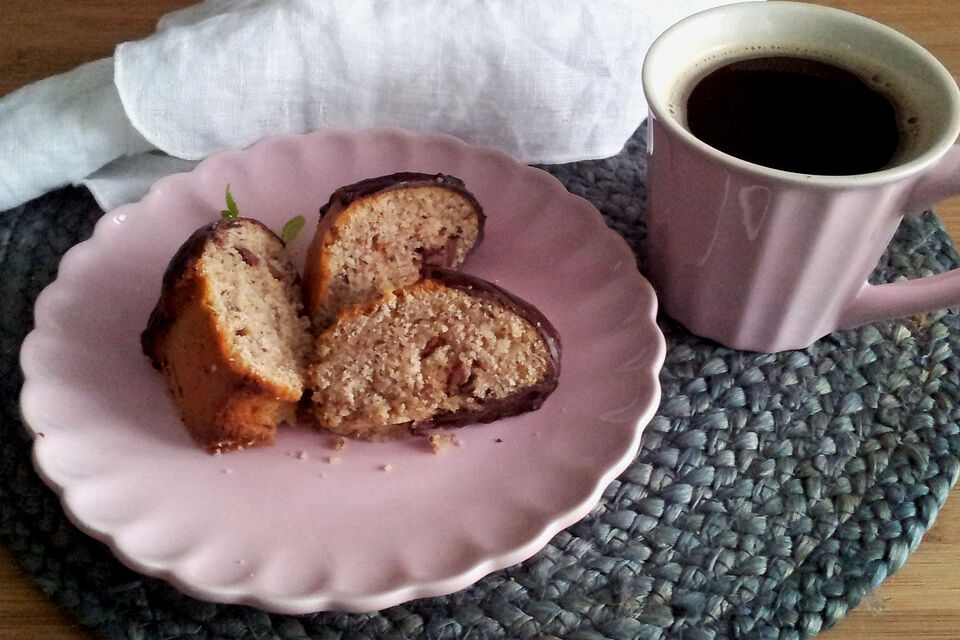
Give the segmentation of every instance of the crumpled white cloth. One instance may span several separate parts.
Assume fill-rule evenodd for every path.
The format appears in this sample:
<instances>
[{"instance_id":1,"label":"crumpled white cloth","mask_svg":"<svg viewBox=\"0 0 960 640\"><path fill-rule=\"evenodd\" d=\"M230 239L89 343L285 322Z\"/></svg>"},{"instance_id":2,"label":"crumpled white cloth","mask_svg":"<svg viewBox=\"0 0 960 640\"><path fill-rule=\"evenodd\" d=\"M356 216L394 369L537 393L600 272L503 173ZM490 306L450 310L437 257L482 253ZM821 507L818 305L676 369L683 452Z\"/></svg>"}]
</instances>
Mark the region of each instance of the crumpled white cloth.
<instances>
[{"instance_id":1,"label":"crumpled white cloth","mask_svg":"<svg viewBox=\"0 0 960 640\"><path fill-rule=\"evenodd\" d=\"M496 147L525 163L552 163L614 156L647 114L640 78L642 59L656 35L684 16L731 0L585 0L567 3L545 0L210 0L164 17L151 37L117 46L114 58L97 61L26 87L0 99L0 212L61 185L85 182L105 209L138 199L159 176L189 169L193 162L219 150L244 147L267 135L325 128L396 127L416 132L447 133L472 143Z\"/></svg>"}]
</instances>

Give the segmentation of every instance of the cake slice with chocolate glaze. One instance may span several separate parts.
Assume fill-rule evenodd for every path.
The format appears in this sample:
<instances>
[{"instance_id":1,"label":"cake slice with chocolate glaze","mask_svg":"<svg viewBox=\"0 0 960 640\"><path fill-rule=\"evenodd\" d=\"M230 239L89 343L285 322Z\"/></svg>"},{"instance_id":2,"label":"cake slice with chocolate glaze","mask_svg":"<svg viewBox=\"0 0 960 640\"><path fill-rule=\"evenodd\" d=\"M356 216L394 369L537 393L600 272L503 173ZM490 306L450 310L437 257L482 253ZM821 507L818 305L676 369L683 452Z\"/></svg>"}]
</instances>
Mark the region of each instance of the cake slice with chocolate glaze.
<instances>
[{"instance_id":1,"label":"cake slice with chocolate glaze","mask_svg":"<svg viewBox=\"0 0 960 640\"><path fill-rule=\"evenodd\" d=\"M453 270L427 267L420 281L388 292L376 301L351 305L341 310L335 323L317 338L315 362L309 368L307 379L317 423L339 434L377 442L422 434L433 427L456 426L493 420L538 409L557 386L560 369L560 339L555 329L539 310L491 283Z\"/></svg>"},{"instance_id":2,"label":"cake slice with chocolate glaze","mask_svg":"<svg viewBox=\"0 0 960 640\"><path fill-rule=\"evenodd\" d=\"M195 440L211 453L273 443L278 423L294 420L295 409L303 393L303 375L310 345L309 322L303 310L299 276L286 251L282 240L257 220L231 217L199 228L179 249L164 273L160 298L141 337L143 351L164 375L184 423Z\"/></svg>"},{"instance_id":3,"label":"cake slice with chocolate glaze","mask_svg":"<svg viewBox=\"0 0 960 640\"><path fill-rule=\"evenodd\" d=\"M315 328L322 330L333 322L339 310L346 305L375 299L383 291L416 282L422 266L458 267L482 238L485 218L481 207L459 178L443 174L397 173L365 180L337 189L320 211L320 220L307 256L304 278L304 301Z\"/></svg>"}]
</instances>

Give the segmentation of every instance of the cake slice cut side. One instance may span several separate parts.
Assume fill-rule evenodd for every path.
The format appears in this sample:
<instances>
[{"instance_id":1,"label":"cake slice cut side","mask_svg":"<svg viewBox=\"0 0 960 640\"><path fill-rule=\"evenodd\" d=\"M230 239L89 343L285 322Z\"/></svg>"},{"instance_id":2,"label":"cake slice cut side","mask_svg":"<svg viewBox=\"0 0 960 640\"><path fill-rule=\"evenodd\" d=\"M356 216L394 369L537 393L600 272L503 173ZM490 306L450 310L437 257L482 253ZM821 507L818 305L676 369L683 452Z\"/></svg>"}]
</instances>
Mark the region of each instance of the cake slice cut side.
<instances>
[{"instance_id":1,"label":"cake slice cut side","mask_svg":"<svg viewBox=\"0 0 960 640\"><path fill-rule=\"evenodd\" d=\"M426 268L420 281L390 292L374 302L357 304L343 309L334 325L316 339L316 361L310 366L307 379L317 423L337 433L366 440L381 441L419 435L435 427L485 422L538 409L557 386L560 369L560 338L554 328L539 310L491 283L446 269Z\"/></svg>"},{"instance_id":2,"label":"cake slice cut side","mask_svg":"<svg viewBox=\"0 0 960 640\"><path fill-rule=\"evenodd\" d=\"M249 218L222 220L198 229L181 247L164 274L161 296L141 337L142 348L157 369L163 372L184 422L194 439L212 453L273 443L278 423L293 420L296 406L304 391L303 377L311 341L301 299L299 275L287 255L283 242L263 224Z\"/></svg>"},{"instance_id":3,"label":"cake slice cut side","mask_svg":"<svg viewBox=\"0 0 960 640\"><path fill-rule=\"evenodd\" d=\"M366 180L343 187L334 192L320 213L321 217L307 256L304 279L304 297L306 307L315 327L322 330L331 324L342 306L375 299L383 291L416 282L423 266L458 267L482 238L485 218L481 206L458 178L444 174L398 173Z\"/></svg>"}]
</instances>

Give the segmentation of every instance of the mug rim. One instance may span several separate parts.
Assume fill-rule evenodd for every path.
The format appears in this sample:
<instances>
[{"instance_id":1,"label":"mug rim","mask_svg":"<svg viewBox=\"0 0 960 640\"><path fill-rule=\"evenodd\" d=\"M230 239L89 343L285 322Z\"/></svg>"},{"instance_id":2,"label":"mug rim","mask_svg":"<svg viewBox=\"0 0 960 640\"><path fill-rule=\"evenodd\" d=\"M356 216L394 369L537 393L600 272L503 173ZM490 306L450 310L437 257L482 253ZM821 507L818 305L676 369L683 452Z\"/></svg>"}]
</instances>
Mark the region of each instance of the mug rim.
<instances>
[{"instance_id":1,"label":"mug rim","mask_svg":"<svg viewBox=\"0 0 960 640\"><path fill-rule=\"evenodd\" d=\"M775 181L807 186L842 188L864 187L889 183L917 174L940 159L956 143L960 130L960 89L950 73L932 53L904 34L884 24L857 14L830 7L786 0L751 0L723 5L695 13L675 23L660 34L650 46L643 62L641 76L650 115L675 136L717 162ZM789 10L805 11L847 21L856 28L870 30L902 47L908 48L927 65L929 70L946 91L949 112L948 121L934 142L913 159L866 174L832 175L799 173L769 167L741 159L712 147L695 136L667 110L665 102L655 89L651 77L659 58L671 39L695 23L708 17L734 12L751 11L765 12L782 10L787 5Z\"/></svg>"}]
</instances>

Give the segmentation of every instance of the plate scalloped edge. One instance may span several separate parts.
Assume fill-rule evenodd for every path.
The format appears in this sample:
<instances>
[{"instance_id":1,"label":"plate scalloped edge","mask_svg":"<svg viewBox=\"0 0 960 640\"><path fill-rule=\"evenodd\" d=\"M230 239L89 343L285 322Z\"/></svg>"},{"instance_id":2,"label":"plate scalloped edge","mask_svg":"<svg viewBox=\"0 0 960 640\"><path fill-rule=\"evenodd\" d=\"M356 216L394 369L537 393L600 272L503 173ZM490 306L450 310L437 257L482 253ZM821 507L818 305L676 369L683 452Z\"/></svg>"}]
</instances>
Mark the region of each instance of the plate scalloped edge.
<instances>
[{"instance_id":1,"label":"plate scalloped edge","mask_svg":"<svg viewBox=\"0 0 960 640\"><path fill-rule=\"evenodd\" d=\"M451 136L439 135L416 135L392 129L377 129L358 132L326 130L300 135L285 135L266 138L243 150L226 151L207 158L189 173L172 175L158 181L140 202L122 206L107 213L98 221L90 238L71 248L63 257L56 279L38 297L35 310L35 328L24 342L21 352L24 381L21 397L21 414L24 425L34 438L33 460L40 476L59 496L69 519L85 533L107 544L122 562L136 571L168 581L187 594L206 600L249 605L280 613L299 614L325 610L372 611L417 598L448 594L468 586L488 574L531 557L558 532L585 517L599 501L607 485L628 467L638 452L643 429L652 418L660 400L659 372L666 354L665 340L656 325L657 303L652 287L635 269L635 259L625 240L607 227L598 211L590 203L566 191L561 183L544 171L521 165L499 151L471 146ZM404 144L423 143L454 147L460 152L479 153L500 163L516 167L546 188L563 191L563 197L577 203L578 215L589 217L606 237L606 249L613 248L634 267L629 276L643 291L641 304L621 321L641 324L650 350L638 363L648 381L636 403L640 409L627 407L635 423L631 441L624 446L620 457L596 477L585 498L548 520L524 542L504 552L480 559L464 570L430 580L412 581L397 587L370 593L341 593L333 591L280 596L264 593L244 582L228 586L200 583L184 575L183 567L167 558L157 562L148 562L122 545L116 531L90 523L83 512L83 505L75 505L71 498L70 479L59 476L45 458L45 439L38 437L38 406L43 403L42 376L33 366L31 350L47 329L46 302L57 293L64 274L74 262L88 259L117 227L113 222L118 216L136 216L139 210L193 179L215 169L218 164L240 160L270 145L294 144L327 145L331 137L364 141L388 138Z\"/></svg>"}]
</instances>

